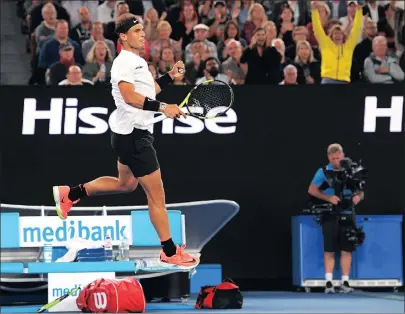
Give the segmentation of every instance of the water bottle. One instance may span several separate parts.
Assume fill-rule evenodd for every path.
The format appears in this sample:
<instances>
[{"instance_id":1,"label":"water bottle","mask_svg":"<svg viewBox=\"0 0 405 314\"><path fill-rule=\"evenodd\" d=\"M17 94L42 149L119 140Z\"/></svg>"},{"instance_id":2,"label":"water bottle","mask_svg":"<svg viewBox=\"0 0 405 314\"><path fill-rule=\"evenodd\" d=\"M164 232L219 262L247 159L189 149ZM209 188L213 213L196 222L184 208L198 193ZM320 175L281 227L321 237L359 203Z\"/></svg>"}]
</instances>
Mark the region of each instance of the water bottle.
<instances>
[{"instance_id":1,"label":"water bottle","mask_svg":"<svg viewBox=\"0 0 405 314\"><path fill-rule=\"evenodd\" d=\"M126 235L126 233L120 243L119 250L119 254L121 262L122 261L129 261L129 252L130 248L129 241Z\"/></svg>"},{"instance_id":2,"label":"water bottle","mask_svg":"<svg viewBox=\"0 0 405 314\"><path fill-rule=\"evenodd\" d=\"M105 261L113 261L113 248L112 239L109 231L108 231L105 237L104 244L105 257Z\"/></svg>"},{"instance_id":3,"label":"water bottle","mask_svg":"<svg viewBox=\"0 0 405 314\"><path fill-rule=\"evenodd\" d=\"M52 244L44 244L43 249L43 262L46 263L51 263L52 261Z\"/></svg>"}]
</instances>

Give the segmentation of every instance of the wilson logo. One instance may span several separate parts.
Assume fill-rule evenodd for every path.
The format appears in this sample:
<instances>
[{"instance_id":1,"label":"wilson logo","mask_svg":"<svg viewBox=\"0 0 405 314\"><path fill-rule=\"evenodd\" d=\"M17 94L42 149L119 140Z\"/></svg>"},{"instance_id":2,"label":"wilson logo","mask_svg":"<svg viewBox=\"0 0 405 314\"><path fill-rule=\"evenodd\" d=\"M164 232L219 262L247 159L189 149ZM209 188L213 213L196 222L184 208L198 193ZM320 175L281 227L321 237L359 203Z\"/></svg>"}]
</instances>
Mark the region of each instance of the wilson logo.
<instances>
[{"instance_id":1,"label":"wilson logo","mask_svg":"<svg viewBox=\"0 0 405 314\"><path fill-rule=\"evenodd\" d=\"M105 292L95 292L97 293L93 293L94 303L96 308L99 309L105 309L107 305L107 296Z\"/></svg>"}]
</instances>

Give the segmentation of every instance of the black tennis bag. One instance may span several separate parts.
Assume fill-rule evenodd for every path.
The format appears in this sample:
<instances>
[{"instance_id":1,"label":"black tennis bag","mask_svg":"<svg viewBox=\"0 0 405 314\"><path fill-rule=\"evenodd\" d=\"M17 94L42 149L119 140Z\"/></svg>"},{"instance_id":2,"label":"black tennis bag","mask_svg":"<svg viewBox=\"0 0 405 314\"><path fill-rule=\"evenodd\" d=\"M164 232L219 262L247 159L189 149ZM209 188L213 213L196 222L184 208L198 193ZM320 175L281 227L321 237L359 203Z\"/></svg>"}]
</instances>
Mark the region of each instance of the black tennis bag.
<instances>
[{"instance_id":1,"label":"black tennis bag","mask_svg":"<svg viewBox=\"0 0 405 314\"><path fill-rule=\"evenodd\" d=\"M195 308L198 309L204 308L205 309L241 309L243 304L243 296L240 291L238 286L230 279L226 278L222 283L216 286L203 286L201 289L196 302Z\"/></svg>"}]
</instances>

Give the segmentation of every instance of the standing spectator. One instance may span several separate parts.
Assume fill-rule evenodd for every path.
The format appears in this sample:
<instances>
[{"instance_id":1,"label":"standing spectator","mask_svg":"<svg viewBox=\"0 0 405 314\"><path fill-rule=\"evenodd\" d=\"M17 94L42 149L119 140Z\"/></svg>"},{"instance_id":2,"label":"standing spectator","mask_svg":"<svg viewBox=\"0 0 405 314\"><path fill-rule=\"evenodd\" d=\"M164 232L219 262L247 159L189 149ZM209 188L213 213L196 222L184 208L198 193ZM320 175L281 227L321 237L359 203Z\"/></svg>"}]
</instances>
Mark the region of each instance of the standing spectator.
<instances>
[{"instance_id":1,"label":"standing spectator","mask_svg":"<svg viewBox=\"0 0 405 314\"><path fill-rule=\"evenodd\" d=\"M81 22L80 14L80 10L82 7L86 7L89 11L90 16L95 17L97 16L97 9L99 5L99 1L80 1L64 0L62 1L61 2L62 6L64 7L70 16L70 24L71 26L75 26Z\"/></svg>"},{"instance_id":2,"label":"standing spectator","mask_svg":"<svg viewBox=\"0 0 405 314\"><path fill-rule=\"evenodd\" d=\"M176 61L181 60L182 56L181 43L178 42L170 38L172 30L171 25L166 21L160 21L157 27L158 39L152 42L150 46L150 55L152 58L153 62L157 63L159 59L159 56L163 48L168 47L173 51Z\"/></svg>"},{"instance_id":3,"label":"standing spectator","mask_svg":"<svg viewBox=\"0 0 405 314\"><path fill-rule=\"evenodd\" d=\"M284 80L279 83L279 85L297 85L297 70L295 66L291 64L285 67L283 71L284 76Z\"/></svg>"},{"instance_id":4,"label":"standing spectator","mask_svg":"<svg viewBox=\"0 0 405 314\"><path fill-rule=\"evenodd\" d=\"M353 26L354 20L356 13L356 9L358 5L357 1L348 1L347 6L347 16L342 17L338 20L341 22L341 25L345 31L346 38L350 33ZM359 36L357 44L358 43L360 43L362 39L362 36ZM363 33L363 22L361 25L361 33Z\"/></svg>"},{"instance_id":5,"label":"standing spectator","mask_svg":"<svg viewBox=\"0 0 405 314\"><path fill-rule=\"evenodd\" d=\"M171 38L177 41L180 41L182 45L182 50L185 50L188 44L192 42L194 38L193 28L199 23L199 18L197 13L193 4L189 2L185 2L182 9L180 13L179 19L173 26L173 31L171 35Z\"/></svg>"},{"instance_id":6,"label":"standing spectator","mask_svg":"<svg viewBox=\"0 0 405 314\"><path fill-rule=\"evenodd\" d=\"M251 41L253 34L257 32L255 31L259 28L263 28L268 19L265 13L265 11L262 5L258 3L255 3L250 7L249 12L248 19L245 23L242 30L242 37L247 40L248 44Z\"/></svg>"},{"instance_id":7,"label":"standing spectator","mask_svg":"<svg viewBox=\"0 0 405 314\"><path fill-rule=\"evenodd\" d=\"M274 79L273 71L279 73L281 62L281 54L273 47L266 47L266 34L264 28L259 28L253 36L249 46L244 51L240 61L242 69L246 75L245 84L276 84L280 81Z\"/></svg>"},{"instance_id":8,"label":"standing spectator","mask_svg":"<svg viewBox=\"0 0 405 314\"><path fill-rule=\"evenodd\" d=\"M240 43L244 48L247 44L246 41L242 38L240 37L240 33L238 25L234 20L231 20L227 22L227 23L224 30L224 36L223 40L219 41L217 45L219 60L222 61L228 58L227 50L225 48L228 42L232 39L233 39L240 42Z\"/></svg>"},{"instance_id":9,"label":"standing spectator","mask_svg":"<svg viewBox=\"0 0 405 314\"><path fill-rule=\"evenodd\" d=\"M94 85L92 81L83 78L81 69L80 67L76 65L71 65L73 66L70 66L68 71L67 78L59 83L58 85L69 86L77 86Z\"/></svg>"},{"instance_id":10,"label":"standing spectator","mask_svg":"<svg viewBox=\"0 0 405 314\"><path fill-rule=\"evenodd\" d=\"M287 5L287 6L283 7L281 11L281 13L279 17L279 20L276 24L278 36L280 38L284 41L285 45L288 46L292 45L294 43L292 35L292 32L294 28L294 14L291 8Z\"/></svg>"},{"instance_id":11,"label":"standing spectator","mask_svg":"<svg viewBox=\"0 0 405 314\"><path fill-rule=\"evenodd\" d=\"M30 20L30 31L31 33L35 31L35 30L40 24L43 20L42 11L43 6L44 6L48 3L52 3L54 6L56 10L57 14L57 19L60 20L64 20L68 23L68 27L70 23L70 17L66 9L61 6L55 1L51 0L47 0L46 3L43 3L35 7L31 12L29 20Z\"/></svg>"},{"instance_id":12,"label":"standing spectator","mask_svg":"<svg viewBox=\"0 0 405 314\"><path fill-rule=\"evenodd\" d=\"M210 56L215 58L215 59L219 60L217 52L217 48L215 44L207 39L208 33L208 26L204 24L199 24L195 26L194 26L193 30L194 32L194 36L195 40L204 42L208 48L210 52ZM186 47L185 54L185 62L188 63L192 61L193 57L191 49L191 43Z\"/></svg>"},{"instance_id":13,"label":"standing spectator","mask_svg":"<svg viewBox=\"0 0 405 314\"><path fill-rule=\"evenodd\" d=\"M157 26L159 22L159 19L157 11L153 8L149 8L151 9L147 10L144 16L144 23L145 39L149 41L153 41L157 40L158 36L157 30Z\"/></svg>"},{"instance_id":14,"label":"standing spectator","mask_svg":"<svg viewBox=\"0 0 405 314\"><path fill-rule=\"evenodd\" d=\"M105 41L97 41L88 53L86 63L83 69L83 77L91 81L95 84L102 84L109 83L111 78L110 74L113 60L110 50Z\"/></svg>"},{"instance_id":15,"label":"standing spectator","mask_svg":"<svg viewBox=\"0 0 405 314\"><path fill-rule=\"evenodd\" d=\"M107 45L111 54L112 58L115 58L116 54L116 51L114 42L108 39L104 38L104 28L102 23L98 21L94 21L91 26L90 34L90 38L82 43L82 50L81 48L82 54L84 59L87 59L88 54L90 50L97 41L104 41Z\"/></svg>"},{"instance_id":16,"label":"standing spectator","mask_svg":"<svg viewBox=\"0 0 405 314\"><path fill-rule=\"evenodd\" d=\"M338 19L342 17L347 15L347 0L327 0L326 3L328 6L331 13L330 16L331 19Z\"/></svg>"},{"instance_id":17,"label":"standing spectator","mask_svg":"<svg viewBox=\"0 0 405 314\"><path fill-rule=\"evenodd\" d=\"M226 23L230 20L231 20L231 16L226 6L226 2L221 0L219 1L215 1L214 4L214 18L208 20L206 23L209 27L208 37L212 42L216 43L223 38L223 34Z\"/></svg>"},{"instance_id":18,"label":"standing spectator","mask_svg":"<svg viewBox=\"0 0 405 314\"><path fill-rule=\"evenodd\" d=\"M298 84L302 85L307 84L319 84L321 81L321 70L319 61L314 58L314 54L311 46L309 42L305 40L297 42L296 51L296 55L294 60L294 64L297 69L298 76L297 79Z\"/></svg>"},{"instance_id":19,"label":"standing spectator","mask_svg":"<svg viewBox=\"0 0 405 314\"><path fill-rule=\"evenodd\" d=\"M70 66L75 65L74 52L74 47L69 43L65 44L60 44L59 49L60 60L51 65L49 69L49 76L48 85L57 85L66 78L67 73Z\"/></svg>"},{"instance_id":20,"label":"standing spectator","mask_svg":"<svg viewBox=\"0 0 405 314\"><path fill-rule=\"evenodd\" d=\"M91 15L90 10L86 7L80 7L78 10L80 22L77 24L70 30L69 37L80 45L86 40L90 39L91 19Z\"/></svg>"},{"instance_id":21,"label":"standing spectator","mask_svg":"<svg viewBox=\"0 0 405 314\"><path fill-rule=\"evenodd\" d=\"M404 71L400 67L398 63L398 58L394 55L390 55L387 53L388 51L387 39L382 36L378 36L373 39L373 52L370 57L366 58L364 65L364 74L367 81L371 83L383 83L387 84L404 81Z\"/></svg>"},{"instance_id":22,"label":"standing spectator","mask_svg":"<svg viewBox=\"0 0 405 314\"><path fill-rule=\"evenodd\" d=\"M364 62L367 57L369 57L372 52L372 43L373 39L377 36L377 25L376 21L370 19L366 22L365 29L365 33L366 37L357 45L354 51L353 58L353 63L354 61L358 64L359 70L362 74L363 73L364 67Z\"/></svg>"},{"instance_id":23,"label":"standing spectator","mask_svg":"<svg viewBox=\"0 0 405 314\"><path fill-rule=\"evenodd\" d=\"M210 57L205 60L203 67L204 71L204 76L197 79L196 84L197 85L207 80L217 80L222 81L228 84L231 83L231 75L230 73L226 74L220 72L218 61L214 58Z\"/></svg>"},{"instance_id":24,"label":"standing spectator","mask_svg":"<svg viewBox=\"0 0 405 314\"><path fill-rule=\"evenodd\" d=\"M97 7L97 20L106 25L111 22L115 22L115 9L117 0L105 0L104 2ZM129 13L129 9L128 7L128 11Z\"/></svg>"},{"instance_id":25,"label":"standing spectator","mask_svg":"<svg viewBox=\"0 0 405 314\"><path fill-rule=\"evenodd\" d=\"M60 57L59 54L59 46L62 44L68 44L68 43L74 47L74 56L76 63L82 64L84 63L80 47L75 41L71 40L68 36L69 29L67 21L62 20L58 20L56 24L55 32L55 36L46 41L40 51L39 60L39 67L45 69L49 68L52 64L58 61Z\"/></svg>"},{"instance_id":26,"label":"standing spectator","mask_svg":"<svg viewBox=\"0 0 405 314\"><path fill-rule=\"evenodd\" d=\"M317 11L318 13L321 26L323 29L324 33L328 33L329 29L328 28L328 24L331 11L326 3L321 1L322 2L317 2ZM308 35L308 40L313 47L318 47L318 42L316 36L315 38L313 22L314 24L313 18L314 18L312 14L312 16L312 20L313 21L308 24L307 23Z\"/></svg>"},{"instance_id":27,"label":"standing spectator","mask_svg":"<svg viewBox=\"0 0 405 314\"><path fill-rule=\"evenodd\" d=\"M55 32L55 28L57 20L56 19L57 13L55 7L52 3L46 3L42 8L42 15L44 20L41 23L35 30L36 50L35 54L38 54L43 45L45 41L54 36Z\"/></svg>"},{"instance_id":28,"label":"standing spectator","mask_svg":"<svg viewBox=\"0 0 405 314\"><path fill-rule=\"evenodd\" d=\"M242 46L240 42L234 39L230 39L227 43L226 47L228 52L229 58L222 63L222 68L225 73L231 72L233 81L234 80L235 84L240 85L244 84L246 75L243 71L240 65L240 61L242 54Z\"/></svg>"},{"instance_id":29,"label":"standing spectator","mask_svg":"<svg viewBox=\"0 0 405 314\"><path fill-rule=\"evenodd\" d=\"M343 84L350 83L350 80L353 52L361 32L362 16L362 11L359 6L357 10L352 30L346 42L344 41L345 37L344 31L341 26L337 25L332 27L329 33L329 37L326 35L321 23L320 15L318 10L319 4L315 0L312 4L312 21L316 38L319 44L322 57L321 69L322 84Z\"/></svg>"},{"instance_id":30,"label":"standing spectator","mask_svg":"<svg viewBox=\"0 0 405 314\"><path fill-rule=\"evenodd\" d=\"M384 18L385 15L383 7L377 3L377 0L367 0L367 4L363 7L363 15L368 15L370 18L371 19L377 23L380 19L380 18Z\"/></svg>"}]
</instances>

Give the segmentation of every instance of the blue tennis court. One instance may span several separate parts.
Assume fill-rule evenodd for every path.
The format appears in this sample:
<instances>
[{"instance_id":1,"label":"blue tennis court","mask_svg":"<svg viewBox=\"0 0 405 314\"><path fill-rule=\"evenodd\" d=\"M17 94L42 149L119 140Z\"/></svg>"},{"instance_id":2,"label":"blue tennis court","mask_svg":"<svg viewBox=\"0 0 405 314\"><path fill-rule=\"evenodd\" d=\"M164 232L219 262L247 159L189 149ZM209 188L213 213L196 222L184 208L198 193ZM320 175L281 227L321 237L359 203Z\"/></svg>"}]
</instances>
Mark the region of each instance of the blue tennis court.
<instances>
[{"instance_id":1,"label":"blue tennis court","mask_svg":"<svg viewBox=\"0 0 405 314\"><path fill-rule=\"evenodd\" d=\"M403 293L381 293L361 292L347 295L347 294L326 295L322 293L279 292L244 292L244 307L240 310L198 310L194 309L195 297L190 298L187 302L183 303L179 302L163 303L148 303L146 313L196 313L200 312L225 313L331 313L404 313L405 306ZM14 306L14 307L1 307L1 313L32 313L37 311L40 306Z\"/></svg>"}]
</instances>

